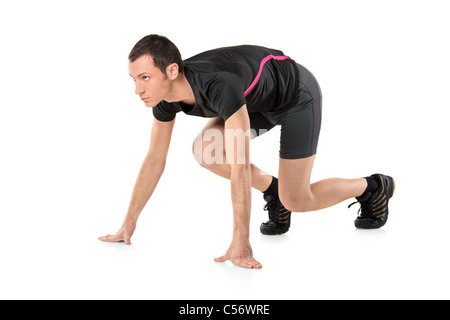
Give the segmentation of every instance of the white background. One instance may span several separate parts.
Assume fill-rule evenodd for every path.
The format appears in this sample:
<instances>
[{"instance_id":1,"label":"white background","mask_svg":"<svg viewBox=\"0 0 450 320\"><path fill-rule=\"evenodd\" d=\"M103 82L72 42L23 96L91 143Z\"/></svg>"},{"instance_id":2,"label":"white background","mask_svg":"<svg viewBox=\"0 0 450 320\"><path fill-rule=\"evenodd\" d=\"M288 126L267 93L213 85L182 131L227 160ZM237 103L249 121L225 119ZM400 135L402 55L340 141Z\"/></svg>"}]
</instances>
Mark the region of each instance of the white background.
<instances>
[{"instance_id":1,"label":"white background","mask_svg":"<svg viewBox=\"0 0 450 320\"><path fill-rule=\"evenodd\" d=\"M450 57L448 3L436 0L422 1L234 1L2 1L0 5L0 238L0 299L449 299L450 276L448 182L448 126ZM148 148L153 115L134 94L134 84L128 74L127 55L137 40L150 33L164 34L178 46L184 58L212 48L243 44L254 44L280 49L313 72L323 91L323 123L312 181L332 177L360 177L379 172L394 176L398 188L390 203L390 219L382 230L364 231L354 229L357 206L347 209L352 200L318 212L293 214L290 233L275 238L259 234L259 224L267 219L261 192L253 192L251 239L255 256L263 265L262 270L248 270L212 261L226 252L231 238L232 213L228 182L203 170L191 155L192 141L207 119L178 115L166 169L154 195L142 213L131 246L99 242L96 237L117 231L124 218L138 171ZM252 161L270 174L277 174L279 129L275 129L252 142Z\"/></svg>"}]
</instances>

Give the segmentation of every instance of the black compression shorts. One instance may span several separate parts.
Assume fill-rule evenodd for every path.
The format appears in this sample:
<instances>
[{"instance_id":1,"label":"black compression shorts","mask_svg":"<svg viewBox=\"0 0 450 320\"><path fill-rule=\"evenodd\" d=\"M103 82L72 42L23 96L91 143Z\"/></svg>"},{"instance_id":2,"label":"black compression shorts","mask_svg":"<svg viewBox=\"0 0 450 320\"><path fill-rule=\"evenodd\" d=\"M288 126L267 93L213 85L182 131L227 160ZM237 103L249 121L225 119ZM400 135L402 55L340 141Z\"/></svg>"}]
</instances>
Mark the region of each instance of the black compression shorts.
<instances>
[{"instance_id":1,"label":"black compression shorts","mask_svg":"<svg viewBox=\"0 0 450 320\"><path fill-rule=\"evenodd\" d=\"M249 113L251 128L255 130L257 135L269 130L277 125L281 125L280 150L280 158L287 159L295 159L306 158L316 154L321 124L322 94L318 82L309 70L302 66L297 64L300 76L300 92L298 101L296 105L286 110L271 112L265 112Z\"/></svg>"}]
</instances>

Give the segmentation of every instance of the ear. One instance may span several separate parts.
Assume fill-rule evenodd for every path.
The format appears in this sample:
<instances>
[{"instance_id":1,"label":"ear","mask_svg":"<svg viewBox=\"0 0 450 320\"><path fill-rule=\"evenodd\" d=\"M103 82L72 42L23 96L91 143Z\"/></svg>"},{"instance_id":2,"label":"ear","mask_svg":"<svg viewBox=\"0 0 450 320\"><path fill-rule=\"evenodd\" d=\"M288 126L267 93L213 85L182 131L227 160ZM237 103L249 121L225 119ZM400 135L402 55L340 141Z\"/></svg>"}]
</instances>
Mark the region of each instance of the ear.
<instances>
[{"instance_id":1,"label":"ear","mask_svg":"<svg viewBox=\"0 0 450 320\"><path fill-rule=\"evenodd\" d=\"M171 63L166 69L166 74L169 79L174 80L178 77L179 72L179 68L178 64L174 63Z\"/></svg>"}]
</instances>

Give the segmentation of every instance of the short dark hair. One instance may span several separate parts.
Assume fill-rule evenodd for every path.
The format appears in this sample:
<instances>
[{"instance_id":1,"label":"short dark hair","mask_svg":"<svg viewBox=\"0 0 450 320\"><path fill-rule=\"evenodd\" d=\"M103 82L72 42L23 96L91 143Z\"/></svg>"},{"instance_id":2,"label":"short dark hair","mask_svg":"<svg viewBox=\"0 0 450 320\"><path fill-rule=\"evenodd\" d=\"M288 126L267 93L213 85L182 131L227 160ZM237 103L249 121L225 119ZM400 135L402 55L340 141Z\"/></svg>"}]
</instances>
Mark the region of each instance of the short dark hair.
<instances>
[{"instance_id":1,"label":"short dark hair","mask_svg":"<svg viewBox=\"0 0 450 320\"><path fill-rule=\"evenodd\" d=\"M172 42L167 38L160 35L152 34L146 36L137 42L131 51L128 57L129 61L133 62L139 58L144 55L150 55L153 59L155 66L159 68L165 76L166 74L166 69L170 64L174 63L178 64L180 73L183 73L184 69L184 63L181 57L181 55L178 49L173 42Z\"/></svg>"}]
</instances>

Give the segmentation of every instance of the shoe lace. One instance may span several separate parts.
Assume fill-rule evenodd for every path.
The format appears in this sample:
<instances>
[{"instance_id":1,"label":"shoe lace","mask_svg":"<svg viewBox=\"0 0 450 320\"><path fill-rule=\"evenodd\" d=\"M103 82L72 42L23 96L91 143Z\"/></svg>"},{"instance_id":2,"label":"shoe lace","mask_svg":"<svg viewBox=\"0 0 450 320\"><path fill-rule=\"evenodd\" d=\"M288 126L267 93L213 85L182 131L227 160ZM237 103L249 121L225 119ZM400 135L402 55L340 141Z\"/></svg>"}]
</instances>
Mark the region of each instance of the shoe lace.
<instances>
[{"instance_id":1,"label":"shoe lace","mask_svg":"<svg viewBox=\"0 0 450 320\"><path fill-rule=\"evenodd\" d=\"M358 203L360 204L360 207L357 213L359 217L364 218L372 217L371 216L373 206L373 202L371 201L356 201L352 203L347 207L349 208L355 204Z\"/></svg>"},{"instance_id":2,"label":"shoe lace","mask_svg":"<svg viewBox=\"0 0 450 320\"><path fill-rule=\"evenodd\" d=\"M265 211L268 211L269 219L270 221L277 222L279 219L280 214L281 206L280 202L275 200L276 199L270 199L272 200L268 201L264 208Z\"/></svg>"}]
</instances>

